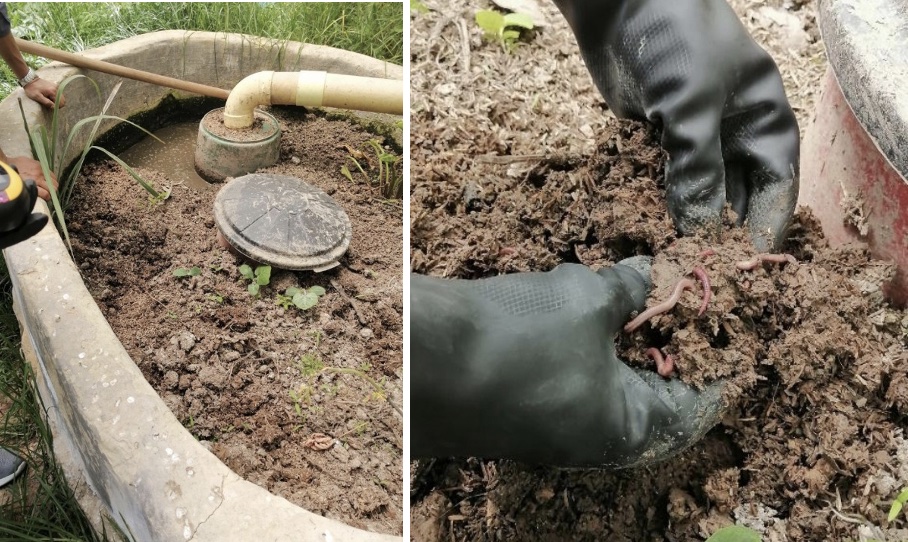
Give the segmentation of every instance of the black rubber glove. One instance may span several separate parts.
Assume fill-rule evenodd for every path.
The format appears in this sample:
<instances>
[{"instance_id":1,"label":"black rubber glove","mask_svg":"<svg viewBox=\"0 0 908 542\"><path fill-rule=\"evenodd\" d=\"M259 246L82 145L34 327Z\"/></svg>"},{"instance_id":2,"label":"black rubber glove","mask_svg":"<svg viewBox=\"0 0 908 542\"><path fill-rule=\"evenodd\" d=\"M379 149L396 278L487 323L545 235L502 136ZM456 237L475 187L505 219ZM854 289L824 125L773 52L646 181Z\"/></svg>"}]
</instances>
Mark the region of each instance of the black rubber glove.
<instances>
[{"instance_id":1,"label":"black rubber glove","mask_svg":"<svg viewBox=\"0 0 908 542\"><path fill-rule=\"evenodd\" d=\"M722 408L718 385L699 393L677 380L665 380L652 372L631 369L616 358L614 338L633 311L643 309L648 288L649 259L637 257L596 273L579 264L564 264L547 273L524 273L472 281L439 279L416 275L411 276L411 444L414 457L486 457L568 467L625 467L661 461L693 443L718 421Z\"/></svg>"},{"instance_id":2,"label":"black rubber glove","mask_svg":"<svg viewBox=\"0 0 908 542\"><path fill-rule=\"evenodd\" d=\"M742 222L746 218L751 237L759 250L767 251L779 246L791 218L798 197L799 135L797 121L787 100L778 69L771 57L754 42L725 0L555 0L575 33L584 61L606 102L617 116L649 120L663 130L662 145L669 155L666 170L667 201L670 214L679 230L687 234L702 228L716 229L723 204L728 200Z\"/></svg>"}]
</instances>

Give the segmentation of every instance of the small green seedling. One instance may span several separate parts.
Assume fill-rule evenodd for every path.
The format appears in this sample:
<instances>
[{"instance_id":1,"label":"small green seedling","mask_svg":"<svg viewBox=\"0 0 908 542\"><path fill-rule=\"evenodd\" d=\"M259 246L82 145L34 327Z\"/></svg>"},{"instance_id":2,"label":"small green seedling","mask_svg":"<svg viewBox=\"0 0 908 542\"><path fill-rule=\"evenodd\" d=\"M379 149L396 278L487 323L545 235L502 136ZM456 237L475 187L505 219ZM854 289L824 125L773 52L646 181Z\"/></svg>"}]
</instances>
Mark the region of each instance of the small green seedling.
<instances>
[{"instance_id":1,"label":"small green seedling","mask_svg":"<svg viewBox=\"0 0 908 542\"><path fill-rule=\"evenodd\" d=\"M247 288L250 294L255 297L259 296L260 288L270 283L271 267L267 265L256 267L254 271L249 265L244 264L239 267L239 271L243 278L247 279L250 283Z\"/></svg>"},{"instance_id":2,"label":"small green seedling","mask_svg":"<svg viewBox=\"0 0 908 542\"><path fill-rule=\"evenodd\" d=\"M308 380L321 372L324 368L324 364L317 353L310 352L301 356L301 357L298 363L298 368L302 376Z\"/></svg>"},{"instance_id":3,"label":"small green seedling","mask_svg":"<svg viewBox=\"0 0 908 542\"><path fill-rule=\"evenodd\" d=\"M307 289L303 289L296 287L287 288L284 294L277 294L277 304L281 305L284 309L288 309L292 304L301 310L307 310L315 306L318 302L319 298L326 293L324 288L316 285Z\"/></svg>"},{"instance_id":4,"label":"small green seedling","mask_svg":"<svg viewBox=\"0 0 908 542\"><path fill-rule=\"evenodd\" d=\"M172 191L172 187L169 187L160 191L156 191L152 188L148 195L149 206L154 207L163 203L171 197Z\"/></svg>"},{"instance_id":5,"label":"small green seedling","mask_svg":"<svg viewBox=\"0 0 908 542\"><path fill-rule=\"evenodd\" d=\"M732 525L718 530L705 541L708 542L761 542L761 535L756 531L747 527L736 525Z\"/></svg>"},{"instance_id":6,"label":"small green seedling","mask_svg":"<svg viewBox=\"0 0 908 542\"><path fill-rule=\"evenodd\" d=\"M902 510L906 502L908 502L908 487L899 494L893 502L890 509L888 516L888 521L890 522L894 521Z\"/></svg>"},{"instance_id":7,"label":"small green seedling","mask_svg":"<svg viewBox=\"0 0 908 542\"><path fill-rule=\"evenodd\" d=\"M397 167L401 160L401 157L387 152L381 145L379 141L373 139L368 142L375 153L379 166L377 181L382 196L387 199L400 199L402 196L402 175L397 172Z\"/></svg>"},{"instance_id":8,"label":"small green seedling","mask_svg":"<svg viewBox=\"0 0 908 542\"><path fill-rule=\"evenodd\" d=\"M206 295L206 298L214 302L219 304L223 304L224 300L223 296L215 292L216 293L211 293Z\"/></svg>"},{"instance_id":9,"label":"small green seedling","mask_svg":"<svg viewBox=\"0 0 908 542\"><path fill-rule=\"evenodd\" d=\"M308 405L311 400L311 389L306 384L302 384L297 390L290 390L288 394L293 405L294 412L305 422L306 416L303 405Z\"/></svg>"},{"instance_id":10,"label":"small green seedling","mask_svg":"<svg viewBox=\"0 0 908 542\"><path fill-rule=\"evenodd\" d=\"M200 276L201 272L200 267L195 266L190 268L179 268L175 269L172 273L174 277L180 278Z\"/></svg>"},{"instance_id":11,"label":"small green seedling","mask_svg":"<svg viewBox=\"0 0 908 542\"><path fill-rule=\"evenodd\" d=\"M529 30L535 28L529 15L518 13L503 14L494 10L482 10L477 12L475 18L478 25L484 32L486 39L499 42L505 50L509 52L515 48L520 34L520 30L508 29L513 27Z\"/></svg>"},{"instance_id":12,"label":"small green seedling","mask_svg":"<svg viewBox=\"0 0 908 542\"><path fill-rule=\"evenodd\" d=\"M377 173L373 179L366 171L361 162L365 162L370 173L374 170L371 160L361 151L348 147L348 158L354 165L368 184L378 186L381 196L387 200L398 200L402 198L403 192L403 177L400 169L401 157L386 151L379 140L372 139L368 142L369 148L373 151L377 164ZM353 176L349 168L345 165L339 170L347 179L353 182Z\"/></svg>"}]
</instances>

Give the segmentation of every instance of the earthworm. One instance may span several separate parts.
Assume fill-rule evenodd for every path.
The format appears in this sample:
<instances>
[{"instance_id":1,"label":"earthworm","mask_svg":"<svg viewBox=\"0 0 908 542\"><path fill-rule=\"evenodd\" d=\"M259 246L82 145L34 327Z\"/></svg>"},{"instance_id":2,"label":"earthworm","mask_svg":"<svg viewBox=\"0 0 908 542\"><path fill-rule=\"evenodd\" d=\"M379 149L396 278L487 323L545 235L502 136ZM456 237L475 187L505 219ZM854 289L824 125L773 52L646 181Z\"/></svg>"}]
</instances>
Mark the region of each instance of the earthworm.
<instances>
[{"instance_id":1,"label":"earthworm","mask_svg":"<svg viewBox=\"0 0 908 542\"><path fill-rule=\"evenodd\" d=\"M704 290L702 303L697 316L702 316L707 309L711 296L711 285L706 271L700 267L695 267L692 272L700 282Z\"/></svg>"},{"instance_id":2,"label":"earthworm","mask_svg":"<svg viewBox=\"0 0 908 542\"><path fill-rule=\"evenodd\" d=\"M710 248L702 251L697 255L702 259L710 256L714 256L716 254L714 250Z\"/></svg>"},{"instance_id":3,"label":"earthworm","mask_svg":"<svg viewBox=\"0 0 908 542\"><path fill-rule=\"evenodd\" d=\"M794 264L798 262L791 254L758 254L753 259L746 261L740 261L736 263L736 268L740 270L753 270L764 262L777 263L781 264L786 262Z\"/></svg>"},{"instance_id":4,"label":"earthworm","mask_svg":"<svg viewBox=\"0 0 908 542\"><path fill-rule=\"evenodd\" d=\"M684 278L679 281L670 297L666 300L644 311L624 326L624 332L632 332L649 319L655 316L666 312L672 309L678 302L684 290L689 289L694 289L696 285L690 278Z\"/></svg>"},{"instance_id":5,"label":"earthworm","mask_svg":"<svg viewBox=\"0 0 908 542\"><path fill-rule=\"evenodd\" d=\"M663 355L660 349L653 347L646 350L646 355L655 361L658 374L663 377L668 378L674 370L674 363L671 355L663 356Z\"/></svg>"}]
</instances>

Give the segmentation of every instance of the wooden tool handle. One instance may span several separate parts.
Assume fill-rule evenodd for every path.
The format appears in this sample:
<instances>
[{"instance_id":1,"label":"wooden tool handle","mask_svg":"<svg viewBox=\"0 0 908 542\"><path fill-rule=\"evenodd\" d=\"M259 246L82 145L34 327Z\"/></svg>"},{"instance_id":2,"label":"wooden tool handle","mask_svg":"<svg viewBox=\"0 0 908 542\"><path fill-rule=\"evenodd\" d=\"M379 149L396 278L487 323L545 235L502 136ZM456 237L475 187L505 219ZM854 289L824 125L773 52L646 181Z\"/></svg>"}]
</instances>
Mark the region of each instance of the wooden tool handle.
<instances>
[{"instance_id":1,"label":"wooden tool handle","mask_svg":"<svg viewBox=\"0 0 908 542\"><path fill-rule=\"evenodd\" d=\"M63 62L76 67L92 70L170 88L181 90L215 98L226 100L230 91L215 87L187 81L117 65L102 61L63 51L29 41L23 40L17 37L15 41L21 51L48 59Z\"/></svg>"}]
</instances>

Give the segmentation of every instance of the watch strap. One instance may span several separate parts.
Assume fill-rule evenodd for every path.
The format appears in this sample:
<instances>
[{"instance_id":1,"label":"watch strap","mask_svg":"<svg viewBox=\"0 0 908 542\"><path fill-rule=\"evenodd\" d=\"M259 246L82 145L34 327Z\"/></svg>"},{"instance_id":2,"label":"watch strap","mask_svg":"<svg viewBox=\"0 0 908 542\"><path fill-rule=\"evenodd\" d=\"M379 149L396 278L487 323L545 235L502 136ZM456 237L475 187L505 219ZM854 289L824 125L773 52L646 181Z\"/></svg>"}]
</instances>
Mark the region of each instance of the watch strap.
<instances>
[{"instance_id":1,"label":"watch strap","mask_svg":"<svg viewBox=\"0 0 908 542\"><path fill-rule=\"evenodd\" d=\"M31 83L39 78L35 70L30 67L26 75L17 81L20 87L24 87Z\"/></svg>"}]
</instances>

